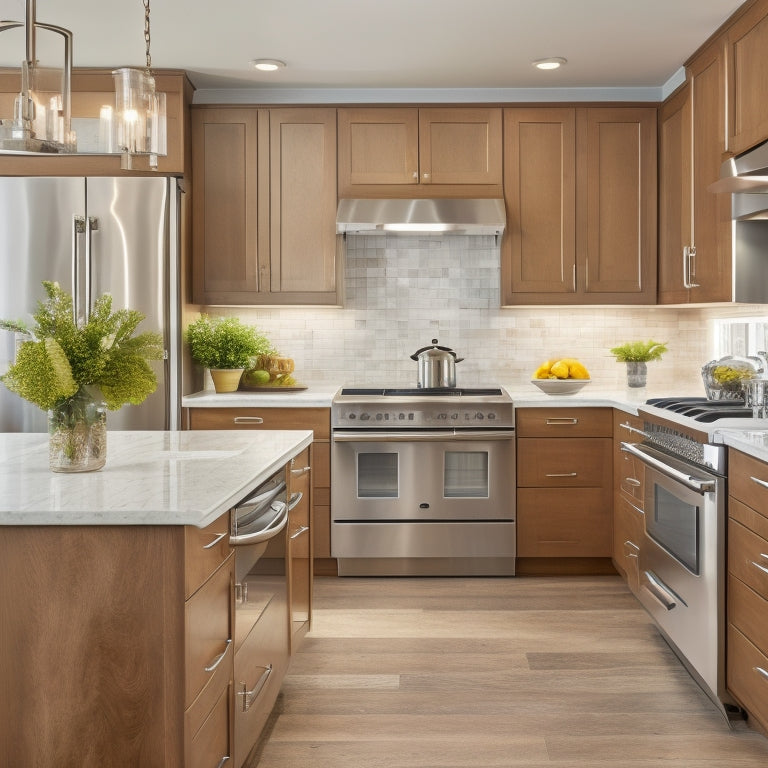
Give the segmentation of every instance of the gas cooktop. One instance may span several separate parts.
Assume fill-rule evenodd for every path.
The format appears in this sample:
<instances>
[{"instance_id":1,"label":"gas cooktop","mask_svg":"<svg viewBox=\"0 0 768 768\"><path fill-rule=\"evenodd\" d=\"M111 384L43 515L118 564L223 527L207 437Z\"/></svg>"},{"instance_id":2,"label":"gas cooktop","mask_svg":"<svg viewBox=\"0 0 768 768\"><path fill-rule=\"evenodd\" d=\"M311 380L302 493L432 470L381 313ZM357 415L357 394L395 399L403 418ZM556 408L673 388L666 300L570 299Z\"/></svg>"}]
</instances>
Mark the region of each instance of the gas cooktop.
<instances>
[{"instance_id":1,"label":"gas cooktop","mask_svg":"<svg viewBox=\"0 0 768 768\"><path fill-rule=\"evenodd\" d=\"M647 400L645 404L664 410L672 412L700 423L713 423L723 419L753 419L752 409L747 407L743 400L711 400L701 397L675 397L673 398L654 398Z\"/></svg>"}]
</instances>

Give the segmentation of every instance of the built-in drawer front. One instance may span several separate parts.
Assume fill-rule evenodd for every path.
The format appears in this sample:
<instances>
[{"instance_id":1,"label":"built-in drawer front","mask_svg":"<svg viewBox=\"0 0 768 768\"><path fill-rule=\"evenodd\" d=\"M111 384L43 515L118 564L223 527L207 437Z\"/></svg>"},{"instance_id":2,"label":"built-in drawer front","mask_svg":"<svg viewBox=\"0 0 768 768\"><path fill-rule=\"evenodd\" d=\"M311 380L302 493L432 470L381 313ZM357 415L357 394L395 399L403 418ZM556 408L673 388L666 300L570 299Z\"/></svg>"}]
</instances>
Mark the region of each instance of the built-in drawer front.
<instances>
[{"instance_id":1,"label":"built-in drawer front","mask_svg":"<svg viewBox=\"0 0 768 768\"><path fill-rule=\"evenodd\" d=\"M620 496L615 501L613 537L614 535L614 562L627 576L628 584L635 593L639 587L639 574L638 563L640 547L643 541L644 529L644 516L642 511L626 498Z\"/></svg>"},{"instance_id":2,"label":"built-in drawer front","mask_svg":"<svg viewBox=\"0 0 768 768\"><path fill-rule=\"evenodd\" d=\"M572 488L564 489L542 488L520 488L518 492L517 553L518 557L611 557L612 535L611 496L610 489L596 488Z\"/></svg>"},{"instance_id":3,"label":"built-in drawer front","mask_svg":"<svg viewBox=\"0 0 768 768\"><path fill-rule=\"evenodd\" d=\"M611 408L543 408L518 408L515 413L516 429L518 437L611 437L613 429L613 413Z\"/></svg>"},{"instance_id":4,"label":"built-in drawer front","mask_svg":"<svg viewBox=\"0 0 768 768\"><path fill-rule=\"evenodd\" d=\"M226 563L218 569L204 585L185 603L185 626L186 648L185 660L186 678L185 709L189 708L207 686L214 686L213 681L220 673L223 666L227 672L227 680L231 679L233 652L232 646L233 634L232 614L234 579L234 555Z\"/></svg>"},{"instance_id":5,"label":"built-in drawer front","mask_svg":"<svg viewBox=\"0 0 768 768\"><path fill-rule=\"evenodd\" d=\"M184 532L185 538L185 598L189 598L206 580L230 555L232 550L229 545L230 523L230 513L227 512L205 528L197 528L193 526L185 526Z\"/></svg>"},{"instance_id":6,"label":"built-in drawer front","mask_svg":"<svg viewBox=\"0 0 768 768\"><path fill-rule=\"evenodd\" d=\"M188 743L186 759L184 765L188 768L216 768L220 766L235 765L231 762L232 755L231 732L231 688L229 684L220 694L201 726Z\"/></svg>"},{"instance_id":7,"label":"built-in drawer front","mask_svg":"<svg viewBox=\"0 0 768 768\"><path fill-rule=\"evenodd\" d=\"M314 439L330 439L330 408L190 408L189 413L190 429L305 429L314 431Z\"/></svg>"},{"instance_id":8,"label":"built-in drawer front","mask_svg":"<svg viewBox=\"0 0 768 768\"><path fill-rule=\"evenodd\" d=\"M518 487L578 487L611 486L611 441L603 438L525 438L518 440Z\"/></svg>"},{"instance_id":9,"label":"built-in drawer front","mask_svg":"<svg viewBox=\"0 0 768 768\"><path fill-rule=\"evenodd\" d=\"M729 494L733 497L751 507L765 517L768 517L768 464L734 450L730 450L728 475L729 485Z\"/></svg>"},{"instance_id":10,"label":"built-in drawer front","mask_svg":"<svg viewBox=\"0 0 768 768\"><path fill-rule=\"evenodd\" d=\"M758 720L764 729L768 728L768 656L762 654L735 626L729 625L727 639L728 654L727 663L727 686L729 690L747 710L750 716Z\"/></svg>"},{"instance_id":11,"label":"built-in drawer front","mask_svg":"<svg viewBox=\"0 0 768 768\"><path fill-rule=\"evenodd\" d=\"M728 581L728 621L735 626L763 653L768 655L768 601L734 576L729 574Z\"/></svg>"},{"instance_id":12,"label":"built-in drawer front","mask_svg":"<svg viewBox=\"0 0 768 768\"><path fill-rule=\"evenodd\" d=\"M750 587L763 597L768 599L768 542L731 518L728 524L728 571ZM768 616L766 622L766 631L768 635Z\"/></svg>"}]
</instances>

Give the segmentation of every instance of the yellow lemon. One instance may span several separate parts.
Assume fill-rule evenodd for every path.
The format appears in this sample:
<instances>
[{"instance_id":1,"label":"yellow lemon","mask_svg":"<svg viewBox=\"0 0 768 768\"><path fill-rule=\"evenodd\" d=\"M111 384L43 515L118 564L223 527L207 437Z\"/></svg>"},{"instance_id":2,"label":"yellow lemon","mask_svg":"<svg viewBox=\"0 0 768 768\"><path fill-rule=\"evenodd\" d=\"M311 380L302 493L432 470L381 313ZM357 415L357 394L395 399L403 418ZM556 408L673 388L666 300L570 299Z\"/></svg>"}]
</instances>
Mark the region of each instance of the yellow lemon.
<instances>
[{"instance_id":1,"label":"yellow lemon","mask_svg":"<svg viewBox=\"0 0 768 768\"><path fill-rule=\"evenodd\" d=\"M551 361L547 361L540 365L533 374L533 378L538 379L545 379L549 377Z\"/></svg>"},{"instance_id":2,"label":"yellow lemon","mask_svg":"<svg viewBox=\"0 0 768 768\"><path fill-rule=\"evenodd\" d=\"M578 361L572 361L569 366L569 377L576 379L589 379L590 375L588 371L584 365Z\"/></svg>"},{"instance_id":3,"label":"yellow lemon","mask_svg":"<svg viewBox=\"0 0 768 768\"><path fill-rule=\"evenodd\" d=\"M560 360L551 365L550 372L560 379L564 379L568 378L569 372L569 368L568 364L561 360Z\"/></svg>"}]
</instances>

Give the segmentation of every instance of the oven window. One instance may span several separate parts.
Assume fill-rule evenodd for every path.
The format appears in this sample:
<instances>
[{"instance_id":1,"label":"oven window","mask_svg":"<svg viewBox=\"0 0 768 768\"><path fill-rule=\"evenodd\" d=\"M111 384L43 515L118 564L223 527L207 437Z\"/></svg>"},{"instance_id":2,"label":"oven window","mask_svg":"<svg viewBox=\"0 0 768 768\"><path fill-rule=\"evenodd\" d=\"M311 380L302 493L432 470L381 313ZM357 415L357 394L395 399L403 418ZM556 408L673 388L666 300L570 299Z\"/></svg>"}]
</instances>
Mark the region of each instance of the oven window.
<instances>
[{"instance_id":1,"label":"oven window","mask_svg":"<svg viewBox=\"0 0 768 768\"><path fill-rule=\"evenodd\" d=\"M657 483L654 487L655 502L649 534L671 554L687 568L695 574L699 574L698 550L699 546L699 526L700 508L685 502Z\"/></svg>"},{"instance_id":2,"label":"oven window","mask_svg":"<svg viewBox=\"0 0 768 768\"><path fill-rule=\"evenodd\" d=\"M487 498L489 494L488 467L488 451L445 451L444 456L444 498Z\"/></svg>"},{"instance_id":3,"label":"oven window","mask_svg":"<svg viewBox=\"0 0 768 768\"><path fill-rule=\"evenodd\" d=\"M398 453L394 452L374 452L366 453L360 452L357 456L357 494L359 498L397 498L399 482Z\"/></svg>"}]
</instances>

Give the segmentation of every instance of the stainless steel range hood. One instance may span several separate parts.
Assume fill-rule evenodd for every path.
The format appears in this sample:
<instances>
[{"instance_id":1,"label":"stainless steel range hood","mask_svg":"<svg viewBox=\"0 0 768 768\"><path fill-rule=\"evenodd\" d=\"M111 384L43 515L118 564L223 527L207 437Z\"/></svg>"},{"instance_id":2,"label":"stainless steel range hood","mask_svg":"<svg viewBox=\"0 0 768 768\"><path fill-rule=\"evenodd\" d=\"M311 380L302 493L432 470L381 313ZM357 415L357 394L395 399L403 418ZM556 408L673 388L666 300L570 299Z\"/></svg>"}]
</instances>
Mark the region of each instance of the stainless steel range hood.
<instances>
[{"instance_id":1,"label":"stainless steel range hood","mask_svg":"<svg viewBox=\"0 0 768 768\"><path fill-rule=\"evenodd\" d=\"M711 184L708 188L709 192L722 193L734 193L738 192L757 193L768 193L768 141L767 141L736 157L728 159L721 165L720 176L719 180Z\"/></svg>"},{"instance_id":2,"label":"stainless steel range hood","mask_svg":"<svg viewBox=\"0 0 768 768\"><path fill-rule=\"evenodd\" d=\"M422 233L502 235L506 221L504 202L500 199L340 199L337 211L337 233L395 234Z\"/></svg>"}]
</instances>

